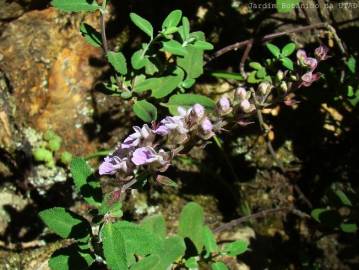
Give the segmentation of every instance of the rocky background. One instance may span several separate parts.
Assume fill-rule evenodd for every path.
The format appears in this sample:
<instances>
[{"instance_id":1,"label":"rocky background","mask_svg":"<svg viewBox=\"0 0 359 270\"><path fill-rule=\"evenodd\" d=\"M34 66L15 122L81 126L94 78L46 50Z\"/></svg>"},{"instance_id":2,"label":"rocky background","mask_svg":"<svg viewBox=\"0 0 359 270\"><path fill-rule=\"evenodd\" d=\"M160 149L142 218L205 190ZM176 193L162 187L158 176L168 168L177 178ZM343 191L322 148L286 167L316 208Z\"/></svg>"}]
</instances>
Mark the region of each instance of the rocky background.
<instances>
[{"instance_id":1,"label":"rocky background","mask_svg":"<svg viewBox=\"0 0 359 270\"><path fill-rule=\"evenodd\" d=\"M78 211L86 211L72 192L67 169L62 167L45 169L34 162L31 149L41 142L46 131L53 130L63 139L61 151L68 151L75 155L86 156L100 149L109 149L126 134L133 121L129 104L118 99L106 96L98 90L99 83L106 79L107 67L101 50L89 46L80 35L79 26L82 20L98 27L98 18L95 13L89 15L60 13L49 6L48 1L30 0L0 0L0 269L48 269L47 260L54 249L66 243L45 238L44 228L36 213L53 205L71 206ZM334 118L339 122L350 121L343 128L342 133L346 132L345 127L357 127L357 119L342 108L333 107L324 99L312 101L295 113L269 112L275 134L274 142L280 158L285 165L302 164L290 177L283 175L273 167L273 159L267 152L263 139L255 128L249 128L249 132L237 131L231 135L226 135L227 149L231 154L240 182L232 181L225 164L220 164L212 157L218 155L211 145L206 152L201 151L193 158L213 165L215 172L195 162L176 165L181 172L178 180L183 181L180 191L165 191L149 202L149 194L135 194L131 202L132 214L139 219L146 214L161 210L174 225L180 209L188 200L196 200L206 208L209 223L215 228L222 222L246 213L270 208L274 206L287 207L297 204L305 207L293 184L298 181L312 202L319 200L308 183L315 178L324 179L339 162L333 155L339 155L343 160L341 165L350 167L349 175L357 175L353 157L358 152L350 139L340 137L331 126L325 126L324 117ZM359 9L326 9L324 0L303 2L321 4L321 9L296 10L288 14L279 14L272 10L255 10L250 8L251 1L222 0L200 1L125 1L113 1L107 23L111 46L122 47L124 51L129 51L137 45L142 38L130 23L128 17L129 12L133 11L158 24L165 14L175 8L181 8L193 23L193 27L205 31L207 36L215 45L215 49L258 35L287 30L302 25L327 22L334 26L348 49L355 54L359 49L357 36L359 24ZM219 235L224 239L240 237L251 237L255 239L252 246L253 254L247 255L243 263L233 265L234 269L306 269L298 257L298 246L302 247L302 255L319 262L322 269L354 269L358 264L358 257L353 256L343 257L340 250L348 248L346 241L335 236L325 236L314 244L307 243L313 239L307 222L293 218L284 212L251 223L249 227L235 228L229 235ZM320 40L337 51L332 37L324 31L310 31L290 36L300 46L315 46ZM295 128L303 133L288 136L287 119L293 117L301 117L300 112L304 115L310 114L315 130L310 131L311 126L306 124ZM237 71L241 55L233 52L212 64L209 69L227 69ZM312 140L323 140L327 138L335 137L346 146L340 151L336 148L330 147L322 151L323 143L310 151L310 146L303 146ZM224 82L204 78L196 90L211 93L225 89L229 86ZM255 48L252 57L263 54L263 48ZM324 159L319 167L313 163L319 157ZM354 248L357 243L357 238L349 248ZM358 133L352 132L344 136L353 136ZM295 125L291 124L292 132Z\"/></svg>"}]
</instances>

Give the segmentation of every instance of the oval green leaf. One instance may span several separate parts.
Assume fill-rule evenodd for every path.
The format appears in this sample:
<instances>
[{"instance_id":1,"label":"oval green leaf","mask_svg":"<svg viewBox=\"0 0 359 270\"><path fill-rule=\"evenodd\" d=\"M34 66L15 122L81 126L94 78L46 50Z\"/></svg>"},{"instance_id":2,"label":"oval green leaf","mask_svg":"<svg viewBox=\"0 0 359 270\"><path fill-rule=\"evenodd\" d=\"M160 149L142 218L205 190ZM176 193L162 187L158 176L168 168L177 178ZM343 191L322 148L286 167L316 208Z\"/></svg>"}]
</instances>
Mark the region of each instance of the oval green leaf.
<instances>
[{"instance_id":1,"label":"oval green leaf","mask_svg":"<svg viewBox=\"0 0 359 270\"><path fill-rule=\"evenodd\" d=\"M135 13L130 13L130 18L134 24L149 36L150 36L152 40L153 37L153 28L150 22L147 20L143 18Z\"/></svg>"},{"instance_id":2,"label":"oval green leaf","mask_svg":"<svg viewBox=\"0 0 359 270\"><path fill-rule=\"evenodd\" d=\"M174 10L167 16L162 25L162 29L165 30L167 28L172 27L176 27L181 20L182 16L182 11L180 10Z\"/></svg>"},{"instance_id":3,"label":"oval green leaf","mask_svg":"<svg viewBox=\"0 0 359 270\"><path fill-rule=\"evenodd\" d=\"M138 116L143 121L148 123L157 119L157 109L154 105L149 102L145 100L139 100L141 101L136 101L134 105L133 106L133 110L137 117Z\"/></svg>"},{"instance_id":4,"label":"oval green leaf","mask_svg":"<svg viewBox=\"0 0 359 270\"><path fill-rule=\"evenodd\" d=\"M62 11L69 12L90 12L98 10L100 7L95 0L91 0L52 0L51 3L52 6Z\"/></svg>"},{"instance_id":5,"label":"oval green leaf","mask_svg":"<svg viewBox=\"0 0 359 270\"><path fill-rule=\"evenodd\" d=\"M122 52L117 52L109 51L107 55L109 63L114 67L115 71L123 75L126 75L127 73L127 66L126 59Z\"/></svg>"}]
</instances>

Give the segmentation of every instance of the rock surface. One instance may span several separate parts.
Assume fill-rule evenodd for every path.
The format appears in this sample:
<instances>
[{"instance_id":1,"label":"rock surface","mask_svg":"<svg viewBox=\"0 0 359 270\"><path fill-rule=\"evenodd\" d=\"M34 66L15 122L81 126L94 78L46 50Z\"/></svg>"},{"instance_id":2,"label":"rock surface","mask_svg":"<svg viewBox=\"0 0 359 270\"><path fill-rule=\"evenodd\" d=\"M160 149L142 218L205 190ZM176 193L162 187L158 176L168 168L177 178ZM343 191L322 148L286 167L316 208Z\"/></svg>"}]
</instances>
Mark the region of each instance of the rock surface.
<instances>
[{"instance_id":1,"label":"rock surface","mask_svg":"<svg viewBox=\"0 0 359 270\"><path fill-rule=\"evenodd\" d=\"M0 43L0 54L3 58L0 62L0 68L6 75L11 83L12 95L16 109L15 119L17 126L30 126L36 130L45 131L52 128L62 137L66 147L72 148L75 154L82 154L90 152L95 149L94 145L90 144L82 127L83 124L90 121L91 111L91 99L90 92L98 69L93 68L89 63L90 57L97 57L101 54L101 50L92 47L85 42L78 31L80 22L85 18L81 15L70 15L59 13L51 8L40 11L31 11L8 24L1 36ZM86 21L96 20L95 15L88 15ZM6 117L2 114L2 122L6 122Z\"/></svg>"}]
</instances>

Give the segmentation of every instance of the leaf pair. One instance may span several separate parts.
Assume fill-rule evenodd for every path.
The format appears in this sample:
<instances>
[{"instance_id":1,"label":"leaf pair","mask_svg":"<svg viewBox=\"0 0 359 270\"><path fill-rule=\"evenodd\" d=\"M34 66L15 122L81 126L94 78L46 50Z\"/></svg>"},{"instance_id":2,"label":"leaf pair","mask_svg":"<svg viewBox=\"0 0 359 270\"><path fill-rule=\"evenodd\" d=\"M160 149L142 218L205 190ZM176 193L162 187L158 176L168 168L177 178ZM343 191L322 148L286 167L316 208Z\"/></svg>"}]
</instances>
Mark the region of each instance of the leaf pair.
<instances>
[{"instance_id":1,"label":"leaf pair","mask_svg":"<svg viewBox=\"0 0 359 270\"><path fill-rule=\"evenodd\" d=\"M274 55L276 59L280 60L283 66L290 70L293 70L294 66L293 61L288 57L295 51L296 47L297 46L293 43L289 43L282 48L282 50L279 49L276 45L269 43L267 43L266 46L270 52Z\"/></svg>"}]
</instances>

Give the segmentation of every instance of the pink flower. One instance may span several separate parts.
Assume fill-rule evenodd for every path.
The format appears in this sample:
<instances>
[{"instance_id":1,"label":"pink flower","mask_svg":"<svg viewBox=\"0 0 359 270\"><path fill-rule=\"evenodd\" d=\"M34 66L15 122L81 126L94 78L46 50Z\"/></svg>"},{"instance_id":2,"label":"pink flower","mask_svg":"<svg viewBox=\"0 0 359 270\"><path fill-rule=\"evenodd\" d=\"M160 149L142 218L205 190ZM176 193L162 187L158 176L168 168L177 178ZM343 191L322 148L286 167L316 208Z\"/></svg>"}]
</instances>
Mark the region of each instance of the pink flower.
<instances>
[{"instance_id":1,"label":"pink flower","mask_svg":"<svg viewBox=\"0 0 359 270\"><path fill-rule=\"evenodd\" d=\"M306 58L307 58L307 55L305 51L303 50L298 50L296 54L298 60L301 62Z\"/></svg>"},{"instance_id":2,"label":"pink flower","mask_svg":"<svg viewBox=\"0 0 359 270\"><path fill-rule=\"evenodd\" d=\"M303 60L303 65L310 68L311 71L314 71L316 68L318 64L318 61L314 58L308 57Z\"/></svg>"},{"instance_id":3,"label":"pink flower","mask_svg":"<svg viewBox=\"0 0 359 270\"><path fill-rule=\"evenodd\" d=\"M300 85L298 86L300 87L302 86L307 87L311 86L312 83L320 79L320 73L316 73L308 72L301 77L302 81Z\"/></svg>"},{"instance_id":4,"label":"pink flower","mask_svg":"<svg viewBox=\"0 0 359 270\"><path fill-rule=\"evenodd\" d=\"M319 46L319 47L315 49L315 55L318 60L321 61L325 60L329 58L329 56L327 55L329 51L329 48L324 45L323 45Z\"/></svg>"}]
</instances>

